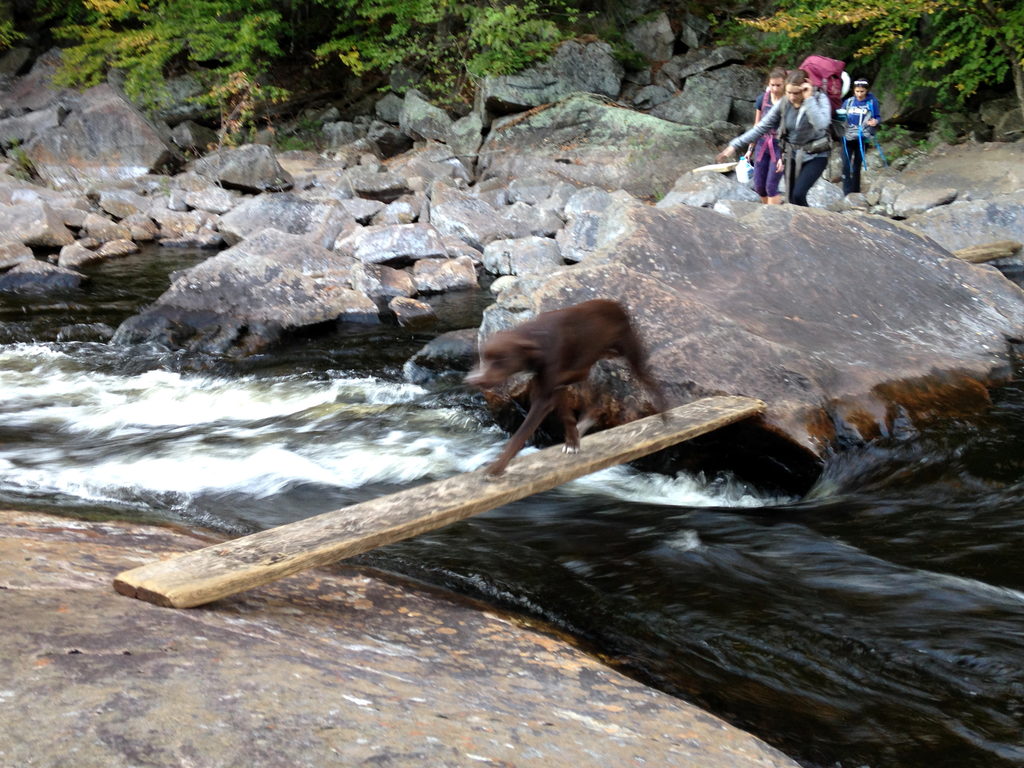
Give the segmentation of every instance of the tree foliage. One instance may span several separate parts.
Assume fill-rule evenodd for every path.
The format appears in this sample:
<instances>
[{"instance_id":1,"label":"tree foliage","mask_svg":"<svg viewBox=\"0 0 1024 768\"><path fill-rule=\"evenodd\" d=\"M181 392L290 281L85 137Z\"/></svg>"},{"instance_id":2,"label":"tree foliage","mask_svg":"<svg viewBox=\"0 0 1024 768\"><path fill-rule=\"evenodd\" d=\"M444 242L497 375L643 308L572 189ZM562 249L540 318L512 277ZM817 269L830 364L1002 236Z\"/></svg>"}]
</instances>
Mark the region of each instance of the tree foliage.
<instances>
[{"instance_id":1,"label":"tree foliage","mask_svg":"<svg viewBox=\"0 0 1024 768\"><path fill-rule=\"evenodd\" d=\"M764 31L783 35L791 41L806 45L825 32L841 32L847 35L846 43L859 60L884 64L899 62L900 72L889 71L891 79L901 84L906 92L917 86L935 86L940 102L958 103L987 86L998 86L1012 79L1018 99L1024 107L1024 5L1017 0L780 0L773 16L744 22Z\"/></svg>"},{"instance_id":2,"label":"tree foliage","mask_svg":"<svg viewBox=\"0 0 1024 768\"><path fill-rule=\"evenodd\" d=\"M401 64L425 76L425 88L436 97L457 98L460 91L475 77L513 72L550 53L556 44L567 37L580 14L563 0L545 6L535 1L470 3L447 0L319 0L336 5L336 22L330 39L315 49L319 61L338 60L356 74L377 70L384 71Z\"/></svg>"},{"instance_id":3,"label":"tree foliage","mask_svg":"<svg viewBox=\"0 0 1024 768\"><path fill-rule=\"evenodd\" d=\"M0 52L9 47L19 40L21 36L14 26L13 21L4 19L0 19Z\"/></svg>"},{"instance_id":4,"label":"tree foliage","mask_svg":"<svg viewBox=\"0 0 1024 768\"><path fill-rule=\"evenodd\" d=\"M102 81L110 69L124 72L124 88L129 95L144 102L158 99L166 75L193 65L208 78L210 87L228 80L233 72L262 72L268 62L282 54L276 34L282 17L271 1L244 2L239 0L82 0L78 9L70 2L64 3L65 18L73 20L58 27L55 34L69 45L64 50L64 68L60 79L68 85L89 86Z\"/></svg>"},{"instance_id":5,"label":"tree foliage","mask_svg":"<svg viewBox=\"0 0 1024 768\"><path fill-rule=\"evenodd\" d=\"M31 17L43 17L65 50L61 84L84 88L102 81L112 69L122 72L125 90L135 99L152 104L160 100L166 76L190 72L203 79L208 102L241 74L264 93L281 94L265 83L266 74L282 64L341 65L356 75L386 71L403 64L423 77L421 87L436 96L455 100L475 76L512 72L549 53L558 42L572 35L572 26L580 16L570 0L488 0L468 2L457 0L39 0L31 5ZM0 21L0 51L15 39L17 25Z\"/></svg>"}]
</instances>

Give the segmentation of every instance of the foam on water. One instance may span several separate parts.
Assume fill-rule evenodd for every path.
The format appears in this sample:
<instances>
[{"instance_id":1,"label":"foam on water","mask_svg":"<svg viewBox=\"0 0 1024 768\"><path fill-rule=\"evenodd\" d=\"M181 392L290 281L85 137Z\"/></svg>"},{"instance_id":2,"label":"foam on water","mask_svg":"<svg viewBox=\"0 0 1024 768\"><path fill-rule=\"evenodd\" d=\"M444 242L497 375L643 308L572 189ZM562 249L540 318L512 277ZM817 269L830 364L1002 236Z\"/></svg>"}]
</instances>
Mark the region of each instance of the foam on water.
<instances>
[{"instance_id":1,"label":"foam on water","mask_svg":"<svg viewBox=\"0 0 1024 768\"><path fill-rule=\"evenodd\" d=\"M716 506L746 508L753 508L782 503L782 499L759 495L739 481L719 478L711 480L681 473L673 476L650 473L640 473L628 466L615 466L580 478L567 485L567 489L590 493L600 493L623 501L685 507L703 507Z\"/></svg>"},{"instance_id":2,"label":"foam on water","mask_svg":"<svg viewBox=\"0 0 1024 768\"><path fill-rule=\"evenodd\" d=\"M474 470L494 458L506 437L467 418L463 409L430 405L426 391L415 385L335 372L313 376L219 378L160 370L124 375L102 371L56 347L24 344L0 348L0 415L10 438L0 443L0 489L40 497L51 493L86 501L135 505L156 497L163 506L185 504L196 496L227 493L263 500L302 486L351 490L373 484L402 485ZM622 500L685 506L757 506L774 501L756 497L739 484L711 484L699 478L642 474L625 467L615 467L569 483L564 492L603 495Z\"/></svg>"}]
</instances>

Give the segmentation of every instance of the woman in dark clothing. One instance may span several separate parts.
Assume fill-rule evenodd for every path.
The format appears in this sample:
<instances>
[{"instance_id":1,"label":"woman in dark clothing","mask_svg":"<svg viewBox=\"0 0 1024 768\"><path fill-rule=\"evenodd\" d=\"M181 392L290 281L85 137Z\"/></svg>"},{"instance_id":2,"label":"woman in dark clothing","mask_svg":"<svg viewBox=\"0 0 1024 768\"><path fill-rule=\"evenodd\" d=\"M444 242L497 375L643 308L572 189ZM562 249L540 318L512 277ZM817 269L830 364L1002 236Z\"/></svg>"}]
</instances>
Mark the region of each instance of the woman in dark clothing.
<instances>
[{"instance_id":1,"label":"woman in dark clothing","mask_svg":"<svg viewBox=\"0 0 1024 768\"><path fill-rule=\"evenodd\" d=\"M795 69L786 79L785 98L779 101L757 125L733 140L717 157L719 163L734 156L738 148L759 138L774 129L783 143L788 202L807 207L807 192L827 168L831 142L828 136L832 110L827 96L812 85L804 71Z\"/></svg>"}]
</instances>

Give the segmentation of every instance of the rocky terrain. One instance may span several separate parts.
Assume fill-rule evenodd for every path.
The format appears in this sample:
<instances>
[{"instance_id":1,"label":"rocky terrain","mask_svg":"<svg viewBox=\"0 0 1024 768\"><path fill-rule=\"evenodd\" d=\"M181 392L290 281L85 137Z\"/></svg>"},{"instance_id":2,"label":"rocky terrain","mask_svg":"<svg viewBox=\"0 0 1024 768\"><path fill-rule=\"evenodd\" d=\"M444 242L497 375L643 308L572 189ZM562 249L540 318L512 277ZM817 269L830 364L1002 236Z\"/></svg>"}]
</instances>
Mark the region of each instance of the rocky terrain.
<instances>
[{"instance_id":1,"label":"rocky terrain","mask_svg":"<svg viewBox=\"0 0 1024 768\"><path fill-rule=\"evenodd\" d=\"M747 394L769 403L762 421L725 434L724 455L807 480L830 451L882 435L912 435L917 423L985 409L989 386L1008 377L1024 331L1024 294L994 266L970 263L953 252L999 242L997 267L1015 264L1024 235L1024 145L1012 110L989 109L968 143L937 148L897 168L869 168L864 193L846 197L827 179L812 189L813 208L766 207L730 174L694 172L749 121L763 79L733 50L699 48L699 26L683 25L690 51L675 57L662 20L654 19L638 38L663 65L645 74L624 72L604 43L568 42L547 62L517 75L483 81L474 111L455 119L415 92L384 94L367 115L314 114L325 150L278 152L262 143L225 147L180 104L146 115L109 83L79 94L51 86L59 51L40 57L26 74L0 76L0 293L65 297L88 279L89 264L131 253L144 244L209 248L209 259L170 278L159 300L101 335L112 344L158 344L196 357L243 356L286 342L289 332L321 326L392 322L430 328L432 294L490 288L496 297L481 326L438 337L406 365L406 376L419 382L469 366L479 337L544 310L600 295L627 303L650 350L653 371L675 405L708 394ZM177 613L115 596L109 582L120 569L204 543L192 532L2 513L0 581L9 628L4 637L1 763L16 765L155 765L492 764L724 766L791 765L782 755L704 713L618 675L560 640L523 629L473 606L356 571L315 572L200 610ZM613 425L649 410L619 366L601 363L603 423ZM506 399L492 398L495 416L508 425L516 418Z\"/></svg>"},{"instance_id":2,"label":"rocky terrain","mask_svg":"<svg viewBox=\"0 0 1024 768\"><path fill-rule=\"evenodd\" d=\"M350 568L311 572L193 611L166 609L114 594L110 582L122 568L208 544L194 533L125 523L80 523L43 515L0 512L0 585L6 625L0 639L0 666L4 681L0 705L0 765L9 766L124 768L143 765L204 767L366 765L396 766L537 765L558 766L652 764L685 768L790 768L796 764L761 741L692 706L623 676L561 640L440 592Z\"/></svg>"},{"instance_id":3,"label":"rocky terrain","mask_svg":"<svg viewBox=\"0 0 1024 768\"><path fill-rule=\"evenodd\" d=\"M971 266L950 252L998 241L1009 255L1024 241L1024 143L972 143L941 147L899 169L873 168L863 192L845 197L826 179L812 189L813 210L761 207L754 193L729 174L696 171L747 118L760 81L730 50L692 51L667 63L642 97L603 44L571 42L530 72L483 82L475 111L456 120L414 91L380 98L373 118L322 123L333 146L325 152L277 152L262 143L216 149L186 160L200 127L181 120L173 127L141 112L107 84L76 94L49 86L58 53L40 58L27 75L7 80L0 134L11 158L0 181L0 292L61 292L82 283L86 264L135 251L142 243L210 248L210 259L172 277L161 298L109 332L114 344L154 343L198 355L249 355L281 342L290 331L329 324L393 322L429 328L431 293L476 290L486 274L497 297L481 332L507 327L537 311L603 294L626 302L651 347L653 369L675 405L707 394L740 394L764 399L770 407L760 428L765 450L803 476L839 444L888 434L926 418L984 406L985 388L1008 375L1011 346L1024 336L1021 292L990 266ZM597 375L605 380L604 424L618 423L650 408L629 398L619 369L607 365ZM466 366L474 347L463 333L461 351L433 360L429 350L407 365L410 377L423 381L445 365ZM510 418L507 399L493 399L498 419ZM13 175L24 165L35 171L35 183ZM662 101L651 88L677 94Z\"/></svg>"}]
</instances>

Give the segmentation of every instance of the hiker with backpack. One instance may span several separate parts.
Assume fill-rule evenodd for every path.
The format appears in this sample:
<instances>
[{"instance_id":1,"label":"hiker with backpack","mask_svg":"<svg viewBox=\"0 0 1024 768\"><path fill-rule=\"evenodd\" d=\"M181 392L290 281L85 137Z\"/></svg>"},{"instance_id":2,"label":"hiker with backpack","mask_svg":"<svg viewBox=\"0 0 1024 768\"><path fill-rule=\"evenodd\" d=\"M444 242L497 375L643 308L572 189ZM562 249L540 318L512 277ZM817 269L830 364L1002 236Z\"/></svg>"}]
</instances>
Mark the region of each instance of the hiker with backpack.
<instances>
[{"instance_id":1,"label":"hiker with backpack","mask_svg":"<svg viewBox=\"0 0 1024 768\"><path fill-rule=\"evenodd\" d=\"M868 91L868 81L864 79L856 79L853 85L853 95L842 104L839 114L845 117L843 143L843 191L845 195L861 191L860 177L866 150L875 134L880 123L880 106L877 98Z\"/></svg>"},{"instance_id":2,"label":"hiker with backpack","mask_svg":"<svg viewBox=\"0 0 1024 768\"><path fill-rule=\"evenodd\" d=\"M737 149L775 130L782 146L788 201L794 205L808 206L807 194L813 184L819 179L826 169L831 148L829 130L832 117L832 108L828 97L811 83L806 72L794 69L787 77L785 83L785 98L779 100L762 120L742 135L733 139L717 156L718 163L735 156Z\"/></svg>"},{"instance_id":3,"label":"hiker with backpack","mask_svg":"<svg viewBox=\"0 0 1024 768\"><path fill-rule=\"evenodd\" d=\"M748 149L746 155L753 168L754 190L765 204L778 204L782 202L779 192L779 183L783 174L782 151L776 134L773 129L767 133ZM769 74L766 88L759 98L755 106L754 126L783 98L784 84L787 73L783 68L775 68Z\"/></svg>"}]
</instances>

